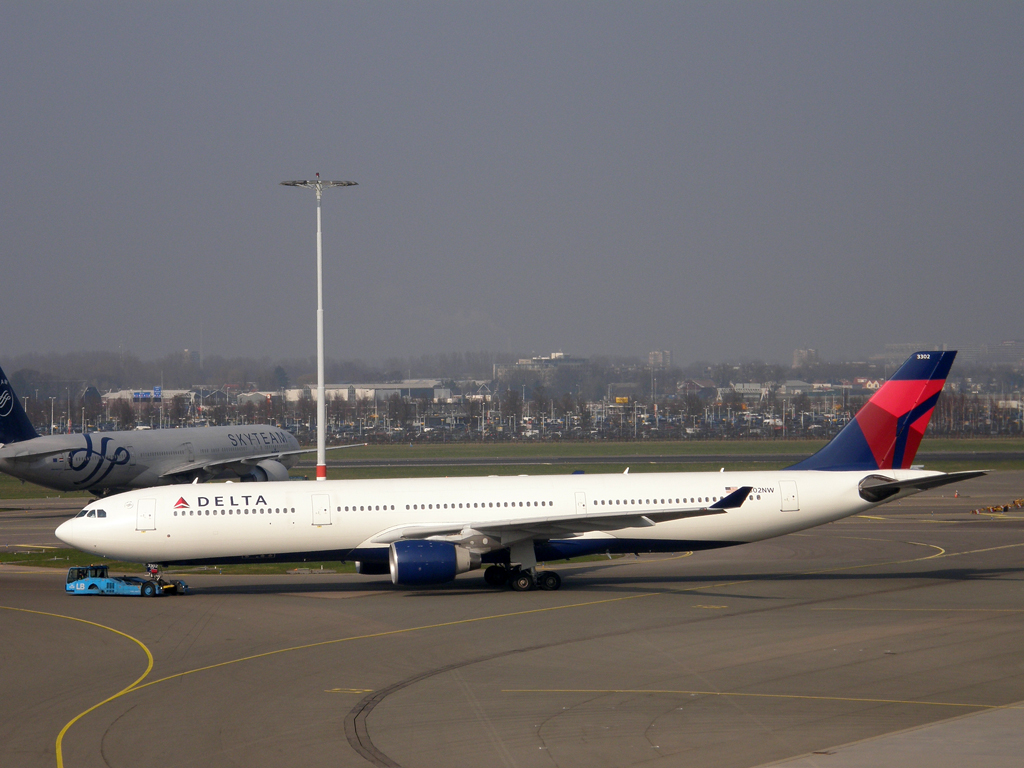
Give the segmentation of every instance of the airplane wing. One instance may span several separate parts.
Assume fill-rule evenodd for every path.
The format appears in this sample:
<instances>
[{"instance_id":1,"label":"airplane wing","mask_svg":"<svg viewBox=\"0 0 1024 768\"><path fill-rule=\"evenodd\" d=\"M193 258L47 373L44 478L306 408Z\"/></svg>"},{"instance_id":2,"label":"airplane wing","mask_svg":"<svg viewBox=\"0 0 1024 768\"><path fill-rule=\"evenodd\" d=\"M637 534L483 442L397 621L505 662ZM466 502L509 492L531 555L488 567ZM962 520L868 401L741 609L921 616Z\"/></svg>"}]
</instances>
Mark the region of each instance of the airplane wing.
<instances>
[{"instance_id":1,"label":"airplane wing","mask_svg":"<svg viewBox=\"0 0 1024 768\"><path fill-rule=\"evenodd\" d=\"M209 471L216 471L226 469L234 465L241 467L254 466L260 462L269 459L279 460L283 457L308 453L315 453L317 448L286 451L278 451L241 457L214 459L207 461L196 461L183 463L163 472L159 477L172 477L177 475L194 473L198 470ZM329 447L325 450L332 450L364 446L368 445L364 443Z\"/></svg>"},{"instance_id":2,"label":"airplane wing","mask_svg":"<svg viewBox=\"0 0 1024 768\"><path fill-rule=\"evenodd\" d=\"M459 536L466 538L488 536L506 545L529 538L537 540L574 536L589 531L608 531L636 527L652 527L658 522L726 513L730 509L739 508L751 492L751 487L742 487L712 505L651 510L613 511L584 515L573 514L567 515L517 518L493 521L472 521L398 526L381 532L370 540L376 544L388 544L404 539L425 539L434 537Z\"/></svg>"}]
</instances>

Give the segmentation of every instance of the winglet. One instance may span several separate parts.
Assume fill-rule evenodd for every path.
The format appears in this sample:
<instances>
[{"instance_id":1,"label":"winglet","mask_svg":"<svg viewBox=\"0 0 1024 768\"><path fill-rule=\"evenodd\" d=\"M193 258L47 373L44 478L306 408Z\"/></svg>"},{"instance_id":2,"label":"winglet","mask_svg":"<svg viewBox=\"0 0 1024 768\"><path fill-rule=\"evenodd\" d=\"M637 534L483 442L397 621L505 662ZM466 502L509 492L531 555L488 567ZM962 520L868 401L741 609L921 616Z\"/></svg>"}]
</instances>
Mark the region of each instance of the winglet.
<instances>
[{"instance_id":1,"label":"winglet","mask_svg":"<svg viewBox=\"0 0 1024 768\"><path fill-rule=\"evenodd\" d=\"M727 496L712 504L707 508L712 509L730 509L739 508L746 500L752 490L751 485L739 488Z\"/></svg>"}]
</instances>

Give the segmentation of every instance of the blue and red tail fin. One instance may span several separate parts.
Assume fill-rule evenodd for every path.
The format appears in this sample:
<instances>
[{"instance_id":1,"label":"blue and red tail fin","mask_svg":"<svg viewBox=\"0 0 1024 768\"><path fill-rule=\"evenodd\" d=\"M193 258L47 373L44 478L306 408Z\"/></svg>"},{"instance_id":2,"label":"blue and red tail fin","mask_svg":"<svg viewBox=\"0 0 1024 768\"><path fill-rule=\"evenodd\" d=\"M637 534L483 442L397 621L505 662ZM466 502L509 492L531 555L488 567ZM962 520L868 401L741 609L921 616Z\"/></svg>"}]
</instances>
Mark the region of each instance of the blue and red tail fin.
<instances>
[{"instance_id":1,"label":"blue and red tail fin","mask_svg":"<svg viewBox=\"0 0 1024 768\"><path fill-rule=\"evenodd\" d=\"M38 437L19 400L2 369L0 369L0 444L20 442Z\"/></svg>"},{"instance_id":2,"label":"blue and red tail fin","mask_svg":"<svg viewBox=\"0 0 1024 768\"><path fill-rule=\"evenodd\" d=\"M795 470L874 470L910 467L917 451L956 354L952 351L944 352L935 351L914 353L870 399L830 443L810 457L788 468Z\"/></svg>"}]
</instances>

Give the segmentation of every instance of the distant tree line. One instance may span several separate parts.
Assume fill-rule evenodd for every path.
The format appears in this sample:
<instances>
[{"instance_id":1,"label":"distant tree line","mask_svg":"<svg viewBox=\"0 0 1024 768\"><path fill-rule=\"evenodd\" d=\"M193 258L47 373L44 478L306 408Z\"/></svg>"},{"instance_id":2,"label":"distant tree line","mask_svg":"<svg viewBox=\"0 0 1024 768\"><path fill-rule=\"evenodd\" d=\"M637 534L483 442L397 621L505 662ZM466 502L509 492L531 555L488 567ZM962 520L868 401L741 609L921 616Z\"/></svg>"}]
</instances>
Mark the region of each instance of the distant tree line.
<instances>
[{"instance_id":1,"label":"distant tree line","mask_svg":"<svg viewBox=\"0 0 1024 768\"><path fill-rule=\"evenodd\" d=\"M684 366L655 370L637 357L592 356L585 366L554 370L547 378L530 371L515 371L500 382L491 381L494 365L515 362L519 356L484 352L423 355L406 359L393 358L377 365L355 360L327 360L327 382L395 382L412 377L441 380L455 393L471 396L473 387L460 384L467 381L487 382L490 393L499 398L503 413L518 419L523 413L581 413L580 404L606 399L611 385L629 385L631 399L642 402L659 401L663 411L691 418L704 414L709 401L681 388L686 380L709 382L722 389L740 381L768 384L765 410L775 407L776 388L770 385L790 379L836 383L862 377L881 379L892 372L879 363L828 363L820 361L799 369L757 361L734 363L693 362ZM161 384L166 390L187 389L202 384L217 388L229 385L241 391L252 389L271 392L315 384L316 358L283 359L210 356L200 362L193 356L177 353L147 362L128 352L26 354L4 359L3 367L35 423L47 423L51 412L69 414L76 425L82 417L95 422L102 408L97 395L110 390L145 389ZM937 419L951 432L976 424L982 432L989 417L973 395L985 394L1019 400L1024 383L1024 371L1008 367L987 367L957 363L951 378L952 388ZM203 416L216 424L231 417L263 422L279 416L257 406L242 406L242 413L219 413L212 405ZM394 398L386 404L389 418L404 425L425 412L428 406ZM163 414L177 424L188 416L186 404L165 400ZM727 411L740 410L742 399L737 393L726 393L718 403ZM133 412L142 424L150 422L154 406L145 404ZM806 394L787 399L797 413L810 407ZM313 404L302 402L299 407L303 421L312 417ZM339 406L338 418L348 418L355 405ZM128 412L109 416L128 421ZM859 401L844 404L855 412Z\"/></svg>"}]
</instances>

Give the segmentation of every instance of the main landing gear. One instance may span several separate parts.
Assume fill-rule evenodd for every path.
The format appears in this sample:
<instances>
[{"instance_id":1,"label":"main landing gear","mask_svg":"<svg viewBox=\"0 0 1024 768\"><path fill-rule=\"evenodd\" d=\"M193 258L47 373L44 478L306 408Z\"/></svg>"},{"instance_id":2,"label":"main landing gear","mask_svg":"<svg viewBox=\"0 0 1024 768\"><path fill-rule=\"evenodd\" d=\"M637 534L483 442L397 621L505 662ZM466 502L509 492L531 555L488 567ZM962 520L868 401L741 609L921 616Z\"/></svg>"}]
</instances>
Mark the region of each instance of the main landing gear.
<instances>
[{"instance_id":1,"label":"main landing gear","mask_svg":"<svg viewBox=\"0 0 1024 768\"><path fill-rule=\"evenodd\" d=\"M561 577L554 571L544 571L536 572L536 569L524 569L519 566L506 567L501 565L493 565L484 570L485 581L490 585L495 587L508 586L517 591L523 592L538 588L542 590L554 591L561 587Z\"/></svg>"}]
</instances>

